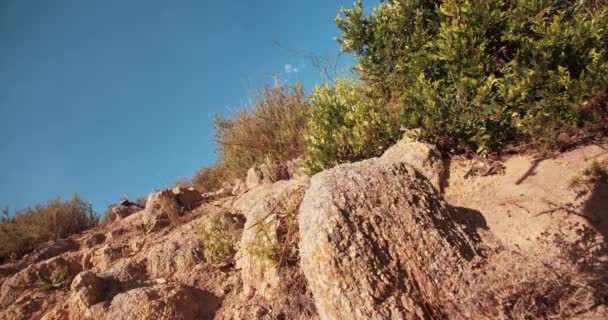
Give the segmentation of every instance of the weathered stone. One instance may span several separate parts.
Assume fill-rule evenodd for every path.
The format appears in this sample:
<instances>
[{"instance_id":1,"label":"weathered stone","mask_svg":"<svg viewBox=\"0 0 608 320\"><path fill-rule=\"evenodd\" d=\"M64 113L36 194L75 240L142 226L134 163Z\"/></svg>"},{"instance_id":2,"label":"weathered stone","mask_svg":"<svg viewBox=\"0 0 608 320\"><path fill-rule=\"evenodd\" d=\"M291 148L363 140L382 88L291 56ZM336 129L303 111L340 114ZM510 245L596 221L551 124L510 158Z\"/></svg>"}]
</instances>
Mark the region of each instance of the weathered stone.
<instances>
[{"instance_id":1,"label":"weathered stone","mask_svg":"<svg viewBox=\"0 0 608 320\"><path fill-rule=\"evenodd\" d=\"M88 268L90 266L102 270L109 268L115 261L122 258L130 252L130 246L127 244L106 244L93 252L85 263Z\"/></svg>"},{"instance_id":2,"label":"weathered stone","mask_svg":"<svg viewBox=\"0 0 608 320\"><path fill-rule=\"evenodd\" d=\"M414 167L398 161L392 162L386 159L372 159L351 164L342 165L315 175L300 207L300 247L301 265L315 298L316 305L321 319L405 319L426 317L425 307L439 308L447 300L446 293L456 289L456 284L448 281L451 276L457 276L467 259L472 257L473 251L459 227L452 222L445 204L436 190ZM423 297L415 291L424 288L425 292Z\"/></svg>"},{"instance_id":3,"label":"weathered stone","mask_svg":"<svg viewBox=\"0 0 608 320\"><path fill-rule=\"evenodd\" d=\"M13 302L23 293L27 291L38 287L48 285L40 281L43 277L53 282L53 285L62 285L65 283L69 284L69 280L75 275L83 269L79 261L82 254L75 252L52 258L39 263L30 265L26 268L15 274L5 281L0 288L0 307L5 307Z\"/></svg>"},{"instance_id":4,"label":"weathered stone","mask_svg":"<svg viewBox=\"0 0 608 320\"><path fill-rule=\"evenodd\" d=\"M70 287L71 287L73 303L77 305L80 308L87 308L96 303L100 300L103 292L103 280L97 276L93 271L83 271L75 276Z\"/></svg>"},{"instance_id":5,"label":"weathered stone","mask_svg":"<svg viewBox=\"0 0 608 320\"><path fill-rule=\"evenodd\" d=\"M187 320L207 319L211 317L220 304L220 300L212 294L201 290L181 285L163 284L158 284L154 286L139 288L120 293L113 298L105 318L115 320L147 319L170 320L174 319Z\"/></svg>"},{"instance_id":6,"label":"weathered stone","mask_svg":"<svg viewBox=\"0 0 608 320\"><path fill-rule=\"evenodd\" d=\"M103 233L99 232L92 234L86 238L83 242L83 247L89 249L94 247L105 242L106 238L106 237Z\"/></svg>"},{"instance_id":7,"label":"weathered stone","mask_svg":"<svg viewBox=\"0 0 608 320\"><path fill-rule=\"evenodd\" d=\"M58 256L66 252L77 250L79 249L79 244L71 238L69 239L60 239L52 241L46 242L40 245L31 253L23 257L22 261L27 264L30 264Z\"/></svg>"},{"instance_id":8,"label":"weathered stone","mask_svg":"<svg viewBox=\"0 0 608 320\"><path fill-rule=\"evenodd\" d=\"M112 211L115 215L116 216L115 221L119 221L127 217L140 210L139 208L133 207L129 207L121 205L117 205L117 206L112 207Z\"/></svg>"},{"instance_id":9,"label":"weathered stone","mask_svg":"<svg viewBox=\"0 0 608 320\"><path fill-rule=\"evenodd\" d=\"M437 190L443 190L442 181L445 177L447 168L436 146L426 143L421 142L408 138L404 138L396 144L385 151L385 153L379 158L386 163L404 163L409 164L425 176Z\"/></svg>"},{"instance_id":10,"label":"weathered stone","mask_svg":"<svg viewBox=\"0 0 608 320\"><path fill-rule=\"evenodd\" d=\"M203 261L202 250L198 239L192 237L187 239L171 240L165 241L158 243L147 250L146 259L146 267L149 276L153 278L167 278L172 279L178 277L186 278L192 268Z\"/></svg>"},{"instance_id":11,"label":"weathered stone","mask_svg":"<svg viewBox=\"0 0 608 320\"><path fill-rule=\"evenodd\" d=\"M252 167L248 170L246 180L246 185L247 189L250 189L260 185L273 183L273 179L269 168L264 164Z\"/></svg>"}]
</instances>

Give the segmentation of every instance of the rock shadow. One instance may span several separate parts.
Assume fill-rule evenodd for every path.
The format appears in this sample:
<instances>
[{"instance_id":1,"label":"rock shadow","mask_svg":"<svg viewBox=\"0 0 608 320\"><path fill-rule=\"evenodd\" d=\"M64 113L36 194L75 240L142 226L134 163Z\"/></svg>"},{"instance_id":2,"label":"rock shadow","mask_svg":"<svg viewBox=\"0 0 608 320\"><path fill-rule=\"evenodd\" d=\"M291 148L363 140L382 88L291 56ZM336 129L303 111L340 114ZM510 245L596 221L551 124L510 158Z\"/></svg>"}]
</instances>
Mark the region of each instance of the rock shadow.
<instances>
[{"instance_id":1,"label":"rock shadow","mask_svg":"<svg viewBox=\"0 0 608 320\"><path fill-rule=\"evenodd\" d=\"M484 217L480 212L474 209L463 207L453 206L448 204L447 206L452 218L457 225L461 226L466 235L472 241L475 251L483 257L486 257L483 248L483 240L479 232L480 229L485 230L489 230L486 219Z\"/></svg>"},{"instance_id":2,"label":"rock shadow","mask_svg":"<svg viewBox=\"0 0 608 320\"><path fill-rule=\"evenodd\" d=\"M603 235L605 241L608 242L608 181L604 181L599 183L590 191L590 195L587 197L582 206L582 213L586 216L597 232Z\"/></svg>"}]
</instances>

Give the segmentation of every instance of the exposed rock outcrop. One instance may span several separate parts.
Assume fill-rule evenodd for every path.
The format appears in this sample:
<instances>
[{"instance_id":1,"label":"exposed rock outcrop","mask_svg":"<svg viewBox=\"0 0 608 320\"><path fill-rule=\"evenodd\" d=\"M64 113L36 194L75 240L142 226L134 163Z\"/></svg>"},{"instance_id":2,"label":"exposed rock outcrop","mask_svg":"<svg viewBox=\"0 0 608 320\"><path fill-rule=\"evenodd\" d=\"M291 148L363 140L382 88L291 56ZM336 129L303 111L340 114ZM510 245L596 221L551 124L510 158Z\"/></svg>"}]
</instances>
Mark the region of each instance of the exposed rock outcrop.
<instances>
[{"instance_id":1,"label":"exposed rock outcrop","mask_svg":"<svg viewBox=\"0 0 608 320\"><path fill-rule=\"evenodd\" d=\"M424 318L429 315L425 308L441 309L442 304L448 303L450 292L457 290L457 283L448 280L458 275L468 261L474 257L474 251L465 235L451 219L445 204L432 184L413 167L391 157L387 159L373 159L351 164L342 165L314 176L300 210L300 245L301 265L315 298L317 309L322 319L394 319Z\"/></svg>"}]
</instances>

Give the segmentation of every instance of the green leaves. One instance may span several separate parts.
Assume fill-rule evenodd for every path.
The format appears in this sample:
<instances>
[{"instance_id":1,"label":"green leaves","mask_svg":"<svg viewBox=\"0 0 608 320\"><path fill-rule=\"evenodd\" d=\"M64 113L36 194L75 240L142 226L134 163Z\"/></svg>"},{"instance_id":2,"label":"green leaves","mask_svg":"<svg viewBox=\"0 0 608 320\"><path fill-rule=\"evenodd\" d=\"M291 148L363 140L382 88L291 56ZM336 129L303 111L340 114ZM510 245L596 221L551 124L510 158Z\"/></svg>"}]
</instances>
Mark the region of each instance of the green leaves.
<instances>
[{"instance_id":1,"label":"green leaves","mask_svg":"<svg viewBox=\"0 0 608 320\"><path fill-rule=\"evenodd\" d=\"M593 104L604 106L601 116L584 107L593 97L601 97L608 87L608 7L596 1L525 0L517 1L490 0L486 1L419 1L391 1L379 4L369 15L365 15L360 1L353 8L343 11L343 16L338 18L338 26L343 32L340 42L344 51L353 52L358 60L361 78L380 100L399 103L394 110L400 113L399 120L406 129L420 128L422 137L446 147L462 144L472 144L481 153L486 153L516 138L528 138L546 143L561 132L585 129L580 125L606 117L606 98ZM548 128L556 128L552 134Z\"/></svg>"},{"instance_id":2,"label":"green leaves","mask_svg":"<svg viewBox=\"0 0 608 320\"><path fill-rule=\"evenodd\" d=\"M305 166L311 174L334 166L341 163L359 160L379 155L399 138L399 128L395 113L387 109L382 100L375 98L367 93L365 86L348 81L339 81L333 86L326 84L316 87L311 97L312 107L308 115L308 132L306 136L307 147L305 154Z\"/></svg>"}]
</instances>

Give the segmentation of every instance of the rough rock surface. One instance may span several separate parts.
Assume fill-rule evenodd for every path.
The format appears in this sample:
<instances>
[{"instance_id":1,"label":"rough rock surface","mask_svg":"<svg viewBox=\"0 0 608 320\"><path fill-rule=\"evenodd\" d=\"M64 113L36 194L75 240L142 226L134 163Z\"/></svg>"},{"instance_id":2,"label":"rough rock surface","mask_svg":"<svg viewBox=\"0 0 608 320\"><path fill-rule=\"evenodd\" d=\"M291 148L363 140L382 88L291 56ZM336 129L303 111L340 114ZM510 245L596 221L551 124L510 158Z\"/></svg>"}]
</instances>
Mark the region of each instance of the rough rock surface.
<instances>
[{"instance_id":1,"label":"rough rock surface","mask_svg":"<svg viewBox=\"0 0 608 320\"><path fill-rule=\"evenodd\" d=\"M231 190L232 195L237 196L241 195L247 191L247 187L246 183L242 180L240 179L236 179L234 182L234 184Z\"/></svg>"},{"instance_id":2,"label":"rough rock surface","mask_svg":"<svg viewBox=\"0 0 608 320\"><path fill-rule=\"evenodd\" d=\"M247 189L250 189L260 185L267 184L271 184L273 181L269 168L264 164L252 167L248 170L247 174L246 181L245 181Z\"/></svg>"},{"instance_id":3,"label":"rough rock surface","mask_svg":"<svg viewBox=\"0 0 608 320\"><path fill-rule=\"evenodd\" d=\"M39 285L43 285L40 278L44 277L51 280L58 280L66 281L74 276L83 269L79 262L80 256L76 252L75 254L65 255L52 258L48 260L31 265L17 273L5 281L0 288L0 307L6 307L31 288L35 288Z\"/></svg>"},{"instance_id":4,"label":"rough rock surface","mask_svg":"<svg viewBox=\"0 0 608 320\"><path fill-rule=\"evenodd\" d=\"M212 294L198 289L181 285L167 284L159 284L153 286L134 289L119 294L114 297L109 307L105 318L115 320L147 319L170 320L189 320L208 319L212 318L214 312L219 306L220 300Z\"/></svg>"},{"instance_id":5,"label":"rough rock surface","mask_svg":"<svg viewBox=\"0 0 608 320\"><path fill-rule=\"evenodd\" d=\"M421 142L408 138L404 138L396 144L385 151L381 158L385 163L394 163L401 162L409 164L425 176L437 190L442 190L444 186L444 182L447 177L446 171L447 167L441 155L436 146L427 143Z\"/></svg>"},{"instance_id":6,"label":"rough rock surface","mask_svg":"<svg viewBox=\"0 0 608 320\"><path fill-rule=\"evenodd\" d=\"M607 219L597 222L547 203L574 201L575 208L594 211L594 217L606 217L608 182L576 200L567 183L594 160L608 159L604 148L573 150L569 156L537 162L526 156L506 160L504 175L461 179L468 163L452 159L445 203L441 189L440 159L432 146L405 140L378 158L341 166L316 175L310 185L296 162L284 165L291 180L280 180L243 190L239 197L229 196L232 186L203 199L202 204L192 210L180 206L179 223L171 225L158 207L151 211L142 210L117 221L87 231L64 240L46 243L24 258L0 266L0 320L44 319L48 320L105 319L404 319L539 319L562 318L604 319L608 316L606 282L608 275ZM220 215L235 220L234 239L240 239L238 255L232 258L230 249L225 263L213 263L213 243L198 234ZM155 224L146 226L144 218L152 218ZM166 191L177 202L172 190Z\"/></svg>"},{"instance_id":7,"label":"rough rock surface","mask_svg":"<svg viewBox=\"0 0 608 320\"><path fill-rule=\"evenodd\" d=\"M238 252L236 256L236 268L240 270L243 283L246 293L253 290L268 298L272 297L275 291L280 285L279 269L271 257L266 256L269 250L273 248L277 242L277 230L279 226L279 220L277 216L280 212L280 206L282 202L286 202L295 192L306 188L305 184L295 180L283 180L275 183L261 186L250 191L239 198L234 204L234 208L245 216L246 221Z\"/></svg>"},{"instance_id":8,"label":"rough rock surface","mask_svg":"<svg viewBox=\"0 0 608 320\"><path fill-rule=\"evenodd\" d=\"M413 167L403 163L394 163L380 159L373 159L352 164L342 165L313 176L310 187L300 208L300 245L301 265L314 295L319 314L322 319L391 319L424 318L426 305L439 306L449 300L445 293L456 289L456 283L445 282L452 276L459 273L474 255L474 251L464 234L452 220L436 189ZM419 288L425 288L425 295L418 295Z\"/></svg>"}]
</instances>

